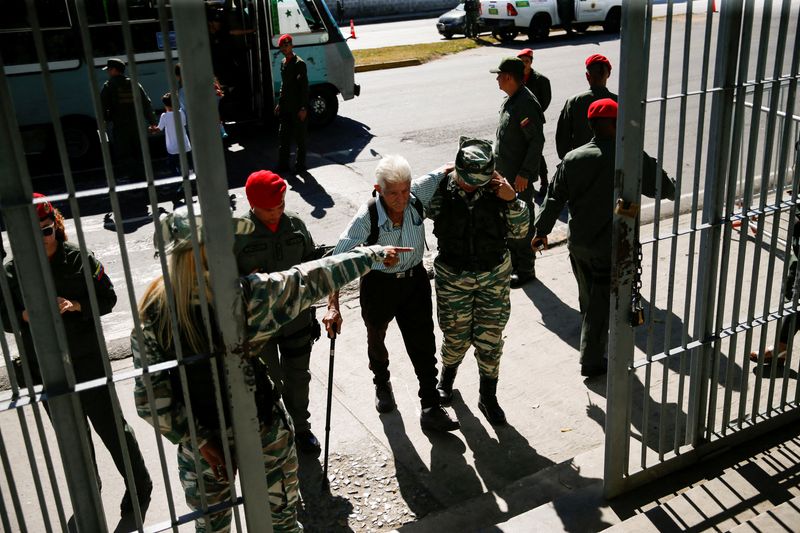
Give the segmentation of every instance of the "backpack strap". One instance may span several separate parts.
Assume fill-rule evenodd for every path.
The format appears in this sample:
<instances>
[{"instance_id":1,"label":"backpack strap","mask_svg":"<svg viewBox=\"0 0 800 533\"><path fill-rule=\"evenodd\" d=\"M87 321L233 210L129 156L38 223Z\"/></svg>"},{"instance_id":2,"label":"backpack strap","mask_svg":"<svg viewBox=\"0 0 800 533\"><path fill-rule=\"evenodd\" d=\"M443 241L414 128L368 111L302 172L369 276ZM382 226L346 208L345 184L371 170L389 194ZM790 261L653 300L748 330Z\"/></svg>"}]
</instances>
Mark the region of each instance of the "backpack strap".
<instances>
[{"instance_id":1,"label":"backpack strap","mask_svg":"<svg viewBox=\"0 0 800 533\"><path fill-rule=\"evenodd\" d=\"M370 232L365 244L369 246L377 244L379 232L378 221L377 199L374 195L367 202L370 221Z\"/></svg>"}]
</instances>

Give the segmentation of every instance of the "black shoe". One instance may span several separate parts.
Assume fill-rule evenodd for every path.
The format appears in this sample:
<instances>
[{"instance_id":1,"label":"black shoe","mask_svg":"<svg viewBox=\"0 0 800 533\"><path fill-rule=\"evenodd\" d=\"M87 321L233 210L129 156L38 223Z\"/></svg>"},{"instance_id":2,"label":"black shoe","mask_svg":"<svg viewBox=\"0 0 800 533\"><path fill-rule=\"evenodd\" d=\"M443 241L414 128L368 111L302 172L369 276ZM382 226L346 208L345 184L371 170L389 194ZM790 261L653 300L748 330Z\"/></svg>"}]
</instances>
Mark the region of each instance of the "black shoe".
<instances>
[{"instance_id":1,"label":"black shoe","mask_svg":"<svg viewBox=\"0 0 800 533\"><path fill-rule=\"evenodd\" d=\"M457 374L458 365L449 367L443 365L437 388L440 399L441 405L450 405L452 402L454 380Z\"/></svg>"},{"instance_id":2,"label":"black shoe","mask_svg":"<svg viewBox=\"0 0 800 533\"><path fill-rule=\"evenodd\" d=\"M594 377L606 374L607 372L607 363L604 359L604 362L600 365L589 365L581 364L581 376L588 377Z\"/></svg>"},{"instance_id":3,"label":"black shoe","mask_svg":"<svg viewBox=\"0 0 800 533\"><path fill-rule=\"evenodd\" d=\"M302 173L306 171L307 167L305 163L296 162L295 167L295 173Z\"/></svg>"},{"instance_id":4,"label":"black shoe","mask_svg":"<svg viewBox=\"0 0 800 533\"><path fill-rule=\"evenodd\" d=\"M302 452L302 453L319 457L321 451L321 447L320 443L313 433L309 429L297 431L295 438L296 448Z\"/></svg>"},{"instance_id":5,"label":"black shoe","mask_svg":"<svg viewBox=\"0 0 800 533\"><path fill-rule=\"evenodd\" d=\"M480 391L478 407L493 427L494 426L506 424L506 417L504 412L497 402L496 394L497 384L498 380L490 378L485 376L481 376L479 390Z\"/></svg>"},{"instance_id":6,"label":"black shoe","mask_svg":"<svg viewBox=\"0 0 800 533\"><path fill-rule=\"evenodd\" d=\"M423 410L420 419L420 423L423 430L440 431L452 431L460 429L460 425L458 421L451 418L445 409L439 406Z\"/></svg>"},{"instance_id":7,"label":"black shoe","mask_svg":"<svg viewBox=\"0 0 800 533\"><path fill-rule=\"evenodd\" d=\"M388 382L376 385L375 408L380 413L388 413L396 409L396 404L392 389L391 383Z\"/></svg>"},{"instance_id":8,"label":"black shoe","mask_svg":"<svg viewBox=\"0 0 800 533\"><path fill-rule=\"evenodd\" d=\"M143 520L150 503L153 485L151 480L137 483L137 497L142 518ZM133 505L130 492L126 489L120 504L120 513L123 517L133 514Z\"/></svg>"},{"instance_id":9,"label":"black shoe","mask_svg":"<svg viewBox=\"0 0 800 533\"><path fill-rule=\"evenodd\" d=\"M514 273L511 275L510 284L511 288L518 288L535 279L535 275L532 271L528 273Z\"/></svg>"}]
</instances>

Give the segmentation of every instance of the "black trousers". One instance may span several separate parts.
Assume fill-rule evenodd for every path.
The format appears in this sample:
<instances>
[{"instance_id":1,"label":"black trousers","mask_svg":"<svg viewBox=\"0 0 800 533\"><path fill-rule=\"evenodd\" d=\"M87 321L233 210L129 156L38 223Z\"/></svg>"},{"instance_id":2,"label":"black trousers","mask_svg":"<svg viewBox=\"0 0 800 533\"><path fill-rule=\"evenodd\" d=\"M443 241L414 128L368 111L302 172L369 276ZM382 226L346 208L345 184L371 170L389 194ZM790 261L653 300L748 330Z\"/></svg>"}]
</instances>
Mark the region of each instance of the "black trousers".
<instances>
[{"instance_id":1,"label":"black trousers","mask_svg":"<svg viewBox=\"0 0 800 533\"><path fill-rule=\"evenodd\" d=\"M408 271L404 277L373 271L362 278L360 285L360 299L362 314L367 330L367 348L370 368L374 375L373 382L379 384L388 382L390 377L389 366L389 356L384 340L389 323L395 319L402 335L406 350L411 360L419 383L419 395L423 409L439 405L440 401L437 390L436 349L433 325L431 287L426 271L421 263Z\"/></svg>"},{"instance_id":2,"label":"black trousers","mask_svg":"<svg viewBox=\"0 0 800 533\"><path fill-rule=\"evenodd\" d=\"M305 121L300 121L297 115L297 111L284 112L282 109L279 115L279 165L284 166L289 166L290 155L292 142L296 145L296 155L295 160L297 165L305 166L306 162L306 146L307 126L308 116Z\"/></svg>"}]
</instances>

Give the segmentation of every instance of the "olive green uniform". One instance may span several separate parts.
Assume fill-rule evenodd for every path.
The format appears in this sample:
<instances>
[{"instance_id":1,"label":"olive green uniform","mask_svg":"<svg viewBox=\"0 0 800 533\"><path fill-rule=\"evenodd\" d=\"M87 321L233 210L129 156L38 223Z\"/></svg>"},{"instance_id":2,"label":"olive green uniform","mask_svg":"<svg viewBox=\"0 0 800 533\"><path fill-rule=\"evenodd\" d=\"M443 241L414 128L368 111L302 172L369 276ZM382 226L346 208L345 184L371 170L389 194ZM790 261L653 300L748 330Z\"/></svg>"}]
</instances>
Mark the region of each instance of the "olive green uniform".
<instances>
[{"instance_id":1,"label":"olive green uniform","mask_svg":"<svg viewBox=\"0 0 800 533\"><path fill-rule=\"evenodd\" d=\"M144 172L141 146L139 139L137 116L134 102L133 85L130 79L123 75L110 77L103 85L100 94L103 111L109 133L109 137L113 150L114 164L118 179L123 178L143 178ZM142 106L143 119L146 127L157 123L149 98L142 86L137 84Z\"/></svg>"},{"instance_id":2,"label":"olive green uniform","mask_svg":"<svg viewBox=\"0 0 800 533\"><path fill-rule=\"evenodd\" d=\"M566 101L558 119L556 131L556 148L559 159L563 159L568 152L584 145L592 139L593 133L589 125L587 115L589 106L595 101L605 98L610 98L617 102L617 95L611 92L605 87L595 87L571 97Z\"/></svg>"},{"instance_id":3,"label":"olive green uniform","mask_svg":"<svg viewBox=\"0 0 800 533\"><path fill-rule=\"evenodd\" d=\"M525 81L525 85L532 93L536 98L539 103L543 113L547 110L552 100L551 82L547 77L533 69L532 68L530 73ZM542 184L546 189L548 170L545 158L542 155L539 171L539 175L543 180ZM531 216L535 215L531 210Z\"/></svg>"},{"instance_id":4,"label":"olive green uniform","mask_svg":"<svg viewBox=\"0 0 800 533\"><path fill-rule=\"evenodd\" d=\"M284 58L281 64L281 86L279 98L279 166L288 168L292 141L296 144L296 164L301 167L305 167L306 155L306 140L308 116L304 122L298 118L298 112L307 106L309 97L309 88L306 63L296 54L289 59Z\"/></svg>"},{"instance_id":5,"label":"olive green uniform","mask_svg":"<svg viewBox=\"0 0 800 533\"><path fill-rule=\"evenodd\" d=\"M464 0L465 22L465 37L470 38L478 37L479 32L478 28L479 18L479 0Z\"/></svg>"},{"instance_id":6,"label":"olive green uniform","mask_svg":"<svg viewBox=\"0 0 800 533\"><path fill-rule=\"evenodd\" d=\"M56 295L80 304L81 310L76 312L64 312L61 316L76 380L80 383L106 377L91 304L79 247L69 242L61 242L49 263ZM113 412L110 407L112 403L109 389L104 385L84 390L78 394L83 411L86 436L90 445L92 441L89 420L109 452L120 475L126 479L124 460ZM10 288L13 305L22 334L23 344L34 383L42 382L30 328L27 322L22 320L21 313L25 308L14 261L10 260L5 267L5 272ZM88 265L97 300L99 315L110 314L117 300L113 285L100 262L90 253L88 257ZM120 414L122 432L130 459L134 479L140 492L152 484L132 428ZM11 333L12 327L4 304L0 310L5 330ZM91 446L92 458L97 471L94 447Z\"/></svg>"},{"instance_id":7,"label":"olive green uniform","mask_svg":"<svg viewBox=\"0 0 800 533\"><path fill-rule=\"evenodd\" d=\"M541 107L530 90L522 85L517 92L505 99L501 107L499 120L494 147L496 170L514 185L518 175L528 180L528 187L523 191L518 193L518 198L524 202L530 219L526 225L528 232L522 234L517 238L509 238L508 243L513 270L519 274L534 274L535 258L530 246L530 223L535 212L533 201L533 182L538 178L544 141L543 127L545 120Z\"/></svg>"},{"instance_id":8,"label":"olive green uniform","mask_svg":"<svg viewBox=\"0 0 800 533\"><path fill-rule=\"evenodd\" d=\"M567 153L557 171L534 223L537 236L546 236L551 231L566 203L569 210L569 228L568 246L572 268L578 284L580 311L582 315L581 342L581 364L591 367L601 367L607 344L610 297L611 246L614 194L615 141L611 139L593 139L589 143ZM643 153L644 160L642 186L642 194L654 198L656 187L656 160ZM662 170L661 181L661 198L673 199L675 193L674 182Z\"/></svg>"},{"instance_id":9,"label":"olive green uniform","mask_svg":"<svg viewBox=\"0 0 800 533\"><path fill-rule=\"evenodd\" d=\"M310 429L308 406L309 402L309 385L311 377L309 368L312 345L319 332L313 309L309 309L284 326L266 343L260 356L268 366L269 375L282 397L298 431ZM252 234L236 236L235 253L240 275L246 275L257 272L265 273L281 271L296 265L316 258L315 244L303 221L297 215L284 213L275 232L266 227L251 210L243 217L252 221L256 227Z\"/></svg>"}]
</instances>

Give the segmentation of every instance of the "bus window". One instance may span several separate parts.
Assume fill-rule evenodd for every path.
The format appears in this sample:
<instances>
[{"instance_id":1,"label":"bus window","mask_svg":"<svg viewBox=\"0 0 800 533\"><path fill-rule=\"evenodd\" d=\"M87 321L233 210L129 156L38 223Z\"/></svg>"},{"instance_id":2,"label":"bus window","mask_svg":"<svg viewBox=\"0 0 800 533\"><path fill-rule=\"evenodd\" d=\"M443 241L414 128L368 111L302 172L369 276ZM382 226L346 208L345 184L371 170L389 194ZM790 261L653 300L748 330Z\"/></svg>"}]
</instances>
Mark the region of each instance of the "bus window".
<instances>
[{"instance_id":1,"label":"bus window","mask_svg":"<svg viewBox=\"0 0 800 533\"><path fill-rule=\"evenodd\" d=\"M68 8L67 9L66 0L39 0L35 3L38 20L40 27L44 29L53 28L69 28L71 25ZM31 25L27 13L26 0L3 0L3 14L0 18L0 31L6 30L23 29L30 29Z\"/></svg>"},{"instance_id":2,"label":"bus window","mask_svg":"<svg viewBox=\"0 0 800 533\"><path fill-rule=\"evenodd\" d=\"M324 43L328 41L328 33L323 23L319 11L312 0L270 0L272 5L272 43L276 48L279 35L287 33L291 34L295 45Z\"/></svg>"},{"instance_id":3,"label":"bus window","mask_svg":"<svg viewBox=\"0 0 800 533\"><path fill-rule=\"evenodd\" d=\"M114 56L125 57L127 53L124 44L122 27L118 24L90 26L91 38L94 58L102 58ZM137 54L142 53L156 52L162 50L160 38L161 27L158 22L133 22L129 25L133 42L133 48Z\"/></svg>"},{"instance_id":4,"label":"bus window","mask_svg":"<svg viewBox=\"0 0 800 533\"><path fill-rule=\"evenodd\" d=\"M120 22L119 4L117 1L99 0L87 0L86 5L87 15L90 25ZM128 17L130 21L144 20L158 20L158 9L155 1L149 0L127 0L128 12Z\"/></svg>"}]
</instances>

